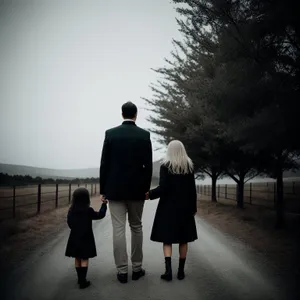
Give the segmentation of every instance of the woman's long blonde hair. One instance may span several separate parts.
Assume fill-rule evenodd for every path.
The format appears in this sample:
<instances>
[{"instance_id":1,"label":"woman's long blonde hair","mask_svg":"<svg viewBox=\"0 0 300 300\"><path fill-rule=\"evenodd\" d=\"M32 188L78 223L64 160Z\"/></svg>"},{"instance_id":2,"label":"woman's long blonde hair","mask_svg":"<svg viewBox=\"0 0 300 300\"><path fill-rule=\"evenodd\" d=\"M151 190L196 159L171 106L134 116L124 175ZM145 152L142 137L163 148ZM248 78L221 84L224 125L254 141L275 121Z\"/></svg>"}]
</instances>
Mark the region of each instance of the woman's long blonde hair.
<instances>
[{"instance_id":1,"label":"woman's long blonde hair","mask_svg":"<svg viewBox=\"0 0 300 300\"><path fill-rule=\"evenodd\" d=\"M184 146L183 143L178 140L172 140L168 145L167 153L166 156L163 161L163 164L166 165L173 174L187 174L193 172L193 163L191 159L189 158L187 154Z\"/></svg>"}]
</instances>

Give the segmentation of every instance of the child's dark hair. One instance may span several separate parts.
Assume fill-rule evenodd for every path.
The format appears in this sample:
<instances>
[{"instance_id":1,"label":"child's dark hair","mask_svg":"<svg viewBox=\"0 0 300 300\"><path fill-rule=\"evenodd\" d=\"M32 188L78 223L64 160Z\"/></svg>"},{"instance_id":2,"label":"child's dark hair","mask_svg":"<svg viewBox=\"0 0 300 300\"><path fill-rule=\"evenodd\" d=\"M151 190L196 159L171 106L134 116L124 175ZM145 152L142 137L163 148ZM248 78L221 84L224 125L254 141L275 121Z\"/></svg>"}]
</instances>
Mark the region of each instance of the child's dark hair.
<instances>
[{"instance_id":1,"label":"child's dark hair","mask_svg":"<svg viewBox=\"0 0 300 300\"><path fill-rule=\"evenodd\" d=\"M85 188L77 188L73 193L72 200L72 204L70 210L74 212L86 211L90 206L90 198L89 191Z\"/></svg>"}]
</instances>

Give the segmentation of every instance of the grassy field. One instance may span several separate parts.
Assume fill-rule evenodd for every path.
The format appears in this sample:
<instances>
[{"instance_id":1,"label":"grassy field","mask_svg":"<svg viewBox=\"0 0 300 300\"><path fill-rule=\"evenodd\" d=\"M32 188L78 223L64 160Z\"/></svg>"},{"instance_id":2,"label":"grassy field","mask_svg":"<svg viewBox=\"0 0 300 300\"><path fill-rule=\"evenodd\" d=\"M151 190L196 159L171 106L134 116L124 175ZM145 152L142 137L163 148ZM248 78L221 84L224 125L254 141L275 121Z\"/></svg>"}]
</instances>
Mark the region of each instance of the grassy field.
<instances>
[{"instance_id":1,"label":"grassy field","mask_svg":"<svg viewBox=\"0 0 300 300\"><path fill-rule=\"evenodd\" d=\"M244 202L247 204L251 204L255 206L260 206L273 209L275 207L276 195L276 184L273 182L262 182L258 183L245 184L244 195ZM284 196L286 208L286 211L300 214L300 181L284 181ZM226 185L217 185L217 195L218 201L225 203L234 202L236 201L236 185L230 184ZM211 185L198 185L197 188L199 194L208 198L211 196Z\"/></svg>"},{"instance_id":2,"label":"grassy field","mask_svg":"<svg viewBox=\"0 0 300 300\"><path fill-rule=\"evenodd\" d=\"M15 192L15 218L20 219L27 218L36 214L37 214L38 204L38 186L36 185L34 186L16 187ZM4 220L13 218L14 197L13 196L14 192L12 187L0 187L0 220ZM40 212L43 213L52 210L56 208L56 185L41 185L41 201ZM57 207L61 207L65 206L69 204L69 185L65 184L59 184L58 187ZM99 193L99 184L86 184L88 185L83 184L82 186L87 188L91 193L93 188L93 194L95 194L95 185L96 187L96 192ZM75 185L71 185L71 195L78 186L74 184Z\"/></svg>"}]
</instances>

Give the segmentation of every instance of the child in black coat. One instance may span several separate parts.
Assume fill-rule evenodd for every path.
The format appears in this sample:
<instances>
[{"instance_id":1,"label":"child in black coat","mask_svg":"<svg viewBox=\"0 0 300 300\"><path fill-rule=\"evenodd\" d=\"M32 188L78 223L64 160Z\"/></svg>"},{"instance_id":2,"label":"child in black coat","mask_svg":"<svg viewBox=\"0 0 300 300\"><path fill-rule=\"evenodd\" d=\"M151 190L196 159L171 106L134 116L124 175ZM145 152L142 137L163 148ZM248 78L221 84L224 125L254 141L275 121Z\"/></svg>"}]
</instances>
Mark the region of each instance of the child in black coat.
<instances>
[{"instance_id":1,"label":"child in black coat","mask_svg":"<svg viewBox=\"0 0 300 300\"><path fill-rule=\"evenodd\" d=\"M89 258L97 256L94 236L92 226L92 220L98 220L105 217L107 209L107 204L103 203L98 213L94 209L90 207L90 198L89 191L84 188L79 188L74 191L71 206L68 213L67 222L71 230L67 245L65 254L66 256L75 258L75 266L78 278L78 283L81 289L88 287L91 282L86 280L86 275L87 275Z\"/></svg>"}]
</instances>

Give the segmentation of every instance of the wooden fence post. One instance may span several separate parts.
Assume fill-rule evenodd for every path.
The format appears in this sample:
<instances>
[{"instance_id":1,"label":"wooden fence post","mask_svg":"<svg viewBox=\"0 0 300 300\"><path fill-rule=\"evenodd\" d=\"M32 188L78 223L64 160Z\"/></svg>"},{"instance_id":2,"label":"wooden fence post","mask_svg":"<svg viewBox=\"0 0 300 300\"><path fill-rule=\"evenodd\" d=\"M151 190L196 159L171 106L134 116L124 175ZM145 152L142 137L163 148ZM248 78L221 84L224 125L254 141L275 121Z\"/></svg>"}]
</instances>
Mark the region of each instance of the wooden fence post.
<instances>
[{"instance_id":1,"label":"wooden fence post","mask_svg":"<svg viewBox=\"0 0 300 300\"><path fill-rule=\"evenodd\" d=\"M68 198L70 204L71 200L71 184L69 184L69 200Z\"/></svg>"},{"instance_id":2,"label":"wooden fence post","mask_svg":"<svg viewBox=\"0 0 300 300\"><path fill-rule=\"evenodd\" d=\"M93 196L93 182L91 185L91 196Z\"/></svg>"},{"instance_id":3,"label":"wooden fence post","mask_svg":"<svg viewBox=\"0 0 300 300\"><path fill-rule=\"evenodd\" d=\"M218 185L218 198L220 198L220 185Z\"/></svg>"},{"instance_id":4,"label":"wooden fence post","mask_svg":"<svg viewBox=\"0 0 300 300\"><path fill-rule=\"evenodd\" d=\"M97 188L96 190L97 184L95 182L95 187L94 192L96 196L97 193Z\"/></svg>"},{"instance_id":5,"label":"wooden fence post","mask_svg":"<svg viewBox=\"0 0 300 300\"><path fill-rule=\"evenodd\" d=\"M55 205L56 209L58 206L58 184L56 184L56 192Z\"/></svg>"},{"instance_id":6,"label":"wooden fence post","mask_svg":"<svg viewBox=\"0 0 300 300\"><path fill-rule=\"evenodd\" d=\"M79 182L78 184L78 188L80 186Z\"/></svg>"},{"instance_id":7,"label":"wooden fence post","mask_svg":"<svg viewBox=\"0 0 300 300\"><path fill-rule=\"evenodd\" d=\"M14 184L13 189L13 218L17 217L16 216L16 195L15 191L16 193L16 188Z\"/></svg>"},{"instance_id":8,"label":"wooden fence post","mask_svg":"<svg viewBox=\"0 0 300 300\"><path fill-rule=\"evenodd\" d=\"M252 204L252 183L250 183L250 194L249 197L250 195L249 199L250 197L249 201L250 199L250 204Z\"/></svg>"},{"instance_id":9,"label":"wooden fence post","mask_svg":"<svg viewBox=\"0 0 300 300\"><path fill-rule=\"evenodd\" d=\"M227 199L227 183L225 186L225 199Z\"/></svg>"},{"instance_id":10,"label":"wooden fence post","mask_svg":"<svg viewBox=\"0 0 300 300\"><path fill-rule=\"evenodd\" d=\"M276 182L274 182L273 190L274 194L274 207L276 204Z\"/></svg>"},{"instance_id":11,"label":"wooden fence post","mask_svg":"<svg viewBox=\"0 0 300 300\"><path fill-rule=\"evenodd\" d=\"M295 182L291 183L293 184L292 188L293 186L293 189L292 193L295 195Z\"/></svg>"},{"instance_id":12,"label":"wooden fence post","mask_svg":"<svg viewBox=\"0 0 300 300\"><path fill-rule=\"evenodd\" d=\"M41 207L41 184L39 184L38 187L38 192L37 207L37 212L40 213Z\"/></svg>"},{"instance_id":13,"label":"wooden fence post","mask_svg":"<svg viewBox=\"0 0 300 300\"><path fill-rule=\"evenodd\" d=\"M85 188L87 188L87 184L85 182Z\"/></svg>"}]
</instances>

